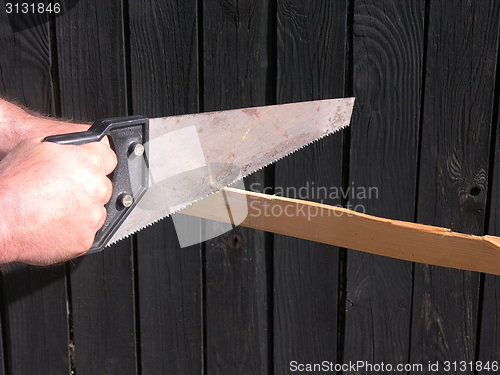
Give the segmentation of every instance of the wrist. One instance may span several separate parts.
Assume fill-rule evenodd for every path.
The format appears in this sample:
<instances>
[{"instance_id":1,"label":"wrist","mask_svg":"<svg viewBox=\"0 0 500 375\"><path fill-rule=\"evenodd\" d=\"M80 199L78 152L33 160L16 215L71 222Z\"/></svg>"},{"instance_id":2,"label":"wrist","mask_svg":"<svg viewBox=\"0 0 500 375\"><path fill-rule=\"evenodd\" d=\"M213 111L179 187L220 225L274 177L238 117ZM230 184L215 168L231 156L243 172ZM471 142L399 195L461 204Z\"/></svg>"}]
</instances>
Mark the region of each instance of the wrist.
<instances>
[{"instance_id":1,"label":"wrist","mask_svg":"<svg viewBox=\"0 0 500 375\"><path fill-rule=\"evenodd\" d=\"M55 119L32 116L28 121L29 126L24 132L22 140L32 138L44 138L51 135L63 134L73 132L82 132L88 130L89 125L73 123L68 122Z\"/></svg>"}]
</instances>

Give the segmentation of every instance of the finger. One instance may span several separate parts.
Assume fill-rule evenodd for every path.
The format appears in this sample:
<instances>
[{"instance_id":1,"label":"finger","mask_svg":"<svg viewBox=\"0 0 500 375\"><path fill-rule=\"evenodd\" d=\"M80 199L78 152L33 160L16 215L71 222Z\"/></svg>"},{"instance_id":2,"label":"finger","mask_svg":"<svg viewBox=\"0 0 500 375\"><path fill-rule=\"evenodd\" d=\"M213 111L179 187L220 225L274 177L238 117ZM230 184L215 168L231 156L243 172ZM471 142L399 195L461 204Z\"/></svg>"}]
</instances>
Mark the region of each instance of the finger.
<instances>
[{"instance_id":1,"label":"finger","mask_svg":"<svg viewBox=\"0 0 500 375\"><path fill-rule=\"evenodd\" d=\"M109 148L110 146L110 140L109 142L110 137L108 136L104 136L101 140L100 142L108 146Z\"/></svg>"},{"instance_id":2,"label":"finger","mask_svg":"<svg viewBox=\"0 0 500 375\"><path fill-rule=\"evenodd\" d=\"M103 204L103 205L107 203L108 203L112 196L113 190L113 186L112 182L109 177L104 176L103 178L99 180L99 184L96 188L96 195L97 201Z\"/></svg>"},{"instance_id":3,"label":"finger","mask_svg":"<svg viewBox=\"0 0 500 375\"><path fill-rule=\"evenodd\" d=\"M102 161L103 166L105 175L109 175L114 170L117 164L117 159L116 155L111 148L103 143L99 142L93 142L80 146L85 147L91 150L99 155Z\"/></svg>"},{"instance_id":4,"label":"finger","mask_svg":"<svg viewBox=\"0 0 500 375\"><path fill-rule=\"evenodd\" d=\"M105 207L103 206L102 205L101 211L102 213L101 222L99 223L98 230L102 228L105 223L107 216L107 211Z\"/></svg>"},{"instance_id":5,"label":"finger","mask_svg":"<svg viewBox=\"0 0 500 375\"><path fill-rule=\"evenodd\" d=\"M90 228L93 232L92 237L95 237L96 232L102 228L105 223L105 222L107 215L107 211L104 205L99 207L95 207L93 212L92 213L93 218L90 222L89 220Z\"/></svg>"},{"instance_id":6,"label":"finger","mask_svg":"<svg viewBox=\"0 0 500 375\"><path fill-rule=\"evenodd\" d=\"M104 226L107 216L107 212L105 207L101 206L96 213L96 218L94 222L90 223L92 225L91 230L93 231L91 236L87 231L84 248L81 253L76 255L78 256L87 252L92 246L94 242L96 233Z\"/></svg>"}]
</instances>

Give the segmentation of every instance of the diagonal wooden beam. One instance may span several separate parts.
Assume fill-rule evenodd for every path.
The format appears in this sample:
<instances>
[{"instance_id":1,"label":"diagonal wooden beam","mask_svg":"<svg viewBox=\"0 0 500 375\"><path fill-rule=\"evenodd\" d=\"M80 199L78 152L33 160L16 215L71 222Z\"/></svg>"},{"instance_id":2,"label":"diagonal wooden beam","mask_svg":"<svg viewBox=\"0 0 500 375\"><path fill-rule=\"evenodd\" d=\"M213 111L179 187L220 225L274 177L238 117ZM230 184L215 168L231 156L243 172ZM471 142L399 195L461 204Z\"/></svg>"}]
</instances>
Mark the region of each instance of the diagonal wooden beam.
<instances>
[{"instance_id":1,"label":"diagonal wooden beam","mask_svg":"<svg viewBox=\"0 0 500 375\"><path fill-rule=\"evenodd\" d=\"M304 239L404 260L440 266L500 275L500 238L493 236L476 236L453 232L449 229L371 216L343 208L301 200L258 193L231 188L226 188L221 192L214 194L181 211L184 214L224 222L230 222L226 206L220 204L223 192L233 217L245 217L245 209L249 211L243 222L234 224L255 229Z\"/></svg>"}]
</instances>

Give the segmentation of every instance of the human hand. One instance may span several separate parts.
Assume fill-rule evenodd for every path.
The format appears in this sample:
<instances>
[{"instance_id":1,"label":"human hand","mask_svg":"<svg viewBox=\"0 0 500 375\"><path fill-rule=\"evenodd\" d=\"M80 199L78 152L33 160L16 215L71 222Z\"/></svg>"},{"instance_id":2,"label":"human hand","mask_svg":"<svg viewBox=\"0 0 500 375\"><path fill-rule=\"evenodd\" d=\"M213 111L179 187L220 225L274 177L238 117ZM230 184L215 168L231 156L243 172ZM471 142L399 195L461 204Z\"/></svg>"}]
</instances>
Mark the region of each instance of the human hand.
<instances>
[{"instance_id":1,"label":"human hand","mask_svg":"<svg viewBox=\"0 0 500 375\"><path fill-rule=\"evenodd\" d=\"M18 261L36 265L45 265L65 261L83 254L91 247L96 232L103 226L106 216L104 205L111 197L112 185L107 175L111 173L116 165L116 157L110 148L101 142L78 146L60 145L43 141L39 138L22 141L0 162L0 263Z\"/></svg>"}]
</instances>

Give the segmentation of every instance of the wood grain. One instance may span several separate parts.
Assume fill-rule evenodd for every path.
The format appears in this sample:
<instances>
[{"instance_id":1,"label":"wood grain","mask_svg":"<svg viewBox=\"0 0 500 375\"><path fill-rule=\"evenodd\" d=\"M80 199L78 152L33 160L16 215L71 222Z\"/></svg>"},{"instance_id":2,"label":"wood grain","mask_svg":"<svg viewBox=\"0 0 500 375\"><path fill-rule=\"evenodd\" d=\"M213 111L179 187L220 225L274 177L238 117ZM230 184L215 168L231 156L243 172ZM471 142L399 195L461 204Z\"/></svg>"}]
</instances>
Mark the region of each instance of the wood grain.
<instances>
[{"instance_id":1,"label":"wood grain","mask_svg":"<svg viewBox=\"0 0 500 375\"><path fill-rule=\"evenodd\" d=\"M206 310L206 327L207 373L220 374L264 374L268 374L268 340L269 336L268 315L267 259L264 233L260 233L244 228L238 228L206 242L205 268ZM203 2L203 61L203 111L209 111L265 105L268 86L274 83L267 81L270 63L268 52L273 43L269 38L269 0L247 1L226 0ZM258 184L264 186L264 172L259 172L246 179L246 185ZM220 224L210 223L211 230L220 230Z\"/></svg>"},{"instance_id":2,"label":"wood grain","mask_svg":"<svg viewBox=\"0 0 500 375\"><path fill-rule=\"evenodd\" d=\"M245 218L237 225L322 243L404 260L500 275L500 237L490 236L476 236L453 232L449 229L372 216L336 206L231 188L224 188L222 192L214 194L182 210L183 214L190 215L232 224L237 224L232 221L234 217ZM224 200L230 203L226 205L217 204ZM231 210L231 218L227 214L227 210Z\"/></svg>"},{"instance_id":3,"label":"wood grain","mask_svg":"<svg viewBox=\"0 0 500 375\"><path fill-rule=\"evenodd\" d=\"M401 2L368 0L354 2L353 29L354 92L357 106L354 111L351 126L351 137L349 183L352 188L349 193L349 206L356 211L387 218L413 221L416 179L423 57L424 1L409 1ZM349 251L347 267L347 289L344 361L395 362L404 364L408 361L411 309L412 277L412 263ZM365 194L372 189L372 194Z\"/></svg>"},{"instance_id":4,"label":"wood grain","mask_svg":"<svg viewBox=\"0 0 500 375\"><path fill-rule=\"evenodd\" d=\"M166 219L140 232L137 236L137 273L138 313L137 325L140 343L139 373L147 374L199 374L203 373L202 298L202 280L201 245L181 249L171 219ZM134 1L129 1L128 17L130 21L130 52L132 113L152 117L198 112L198 91L199 84L198 67L198 22L197 1Z\"/></svg>"},{"instance_id":5,"label":"wood grain","mask_svg":"<svg viewBox=\"0 0 500 375\"><path fill-rule=\"evenodd\" d=\"M483 289L482 300L480 300L480 325L478 328L476 346L479 345L478 359L483 362L493 361L497 357L500 352L500 277L491 275L485 275ZM500 114L499 110L500 104L500 59L500 49L497 49L497 56L495 100L492 121L495 132L492 132L492 137L496 135L496 139L493 139L495 147L494 153L490 153L490 165L489 176L490 176L488 197L489 215L486 219L488 223L487 234L500 236L500 133L499 129L500 121Z\"/></svg>"},{"instance_id":6,"label":"wood grain","mask_svg":"<svg viewBox=\"0 0 500 375\"><path fill-rule=\"evenodd\" d=\"M35 374L67 374L70 368L68 318L66 307L66 275L64 266L45 268L32 268L21 264L21 267L3 271L3 293L6 306L5 316L7 334L6 347L7 345L6 373ZM30 353L30 360L26 359L26 353Z\"/></svg>"},{"instance_id":7,"label":"wood grain","mask_svg":"<svg viewBox=\"0 0 500 375\"><path fill-rule=\"evenodd\" d=\"M32 110L45 114L54 114L53 84L51 74L51 49L48 16L44 15L44 22L35 15L38 26L14 33L2 3L2 11L0 17L0 34L2 50L0 57L0 86L3 94L10 100L26 106ZM23 15L28 19L28 15Z\"/></svg>"},{"instance_id":8,"label":"wood grain","mask_svg":"<svg viewBox=\"0 0 500 375\"><path fill-rule=\"evenodd\" d=\"M136 357L134 281L131 240L127 240L96 254L89 255L70 263L72 322L72 364L76 373L107 373L136 374ZM101 118L127 115L127 105L125 67L125 53L122 18L122 0L102 2L80 2L66 15L56 19L61 115L66 118L91 122Z\"/></svg>"},{"instance_id":9,"label":"wood grain","mask_svg":"<svg viewBox=\"0 0 500 375\"><path fill-rule=\"evenodd\" d=\"M325 359L336 360L338 353L337 340L339 257L337 252L324 245L277 235L274 240L274 370L276 374L288 373L289 363L294 360L304 363L321 361ZM292 0L278 0L277 5L278 38L277 53L277 93L278 103L295 102L305 100L344 97L346 49L347 2L322 1L308 2ZM276 163L275 187L285 189L292 186L297 190L304 187L310 198L332 204L340 204L340 199L322 196L311 198L312 192L306 186L342 187L342 161L343 133L338 133L316 143Z\"/></svg>"},{"instance_id":10,"label":"wood grain","mask_svg":"<svg viewBox=\"0 0 500 375\"><path fill-rule=\"evenodd\" d=\"M69 339L66 290L66 274L64 266L56 266L49 268L33 268L24 266L18 269L4 268L2 274L3 304L5 339L5 373L32 374L67 374L69 370ZM14 33L8 22L6 13L3 8L0 14L0 44L2 48L0 55L0 93L8 98L33 110L48 114L54 114L53 83L51 77L51 43L48 19L34 27ZM30 353L29 361L25 356Z\"/></svg>"},{"instance_id":11,"label":"wood grain","mask_svg":"<svg viewBox=\"0 0 500 375\"><path fill-rule=\"evenodd\" d=\"M134 113L152 117L192 113L199 112L198 34L198 21L197 2L193 0L183 2L179 0L169 0L158 3L152 1L144 2L134 0L129 2L128 14L130 25L130 44L132 99Z\"/></svg>"},{"instance_id":12,"label":"wood grain","mask_svg":"<svg viewBox=\"0 0 500 375\"><path fill-rule=\"evenodd\" d=\"M203 374L202 306L201 245L196 245L180 249L172 219L166 219L144 230L138 234L137 246L139 254L137 255L139 312L138 328L140 332L140 360L139 367L143 373L160 374Z\"/></svg>"},{"instance_id":13,"label":"wood grain","mask_svg":"<svg viewBox=\"0 0 500 375\"><path fill-rule=\"evenodd\" d=\"M421 153L418 195L417 219L420 223L446 226L463 233L480 234L484 232L486 193L496 60L497 56L500 8L497 2L464 1L459 3L431 2L429 12L428 49L427 53ZM464 361L475 360L477 334L480 274L420 265L415 266L410 358L412 362L431 361L443 361L452 356ZM465 373L474 373L469 369Z\"/></svg>"}]
</instances>

